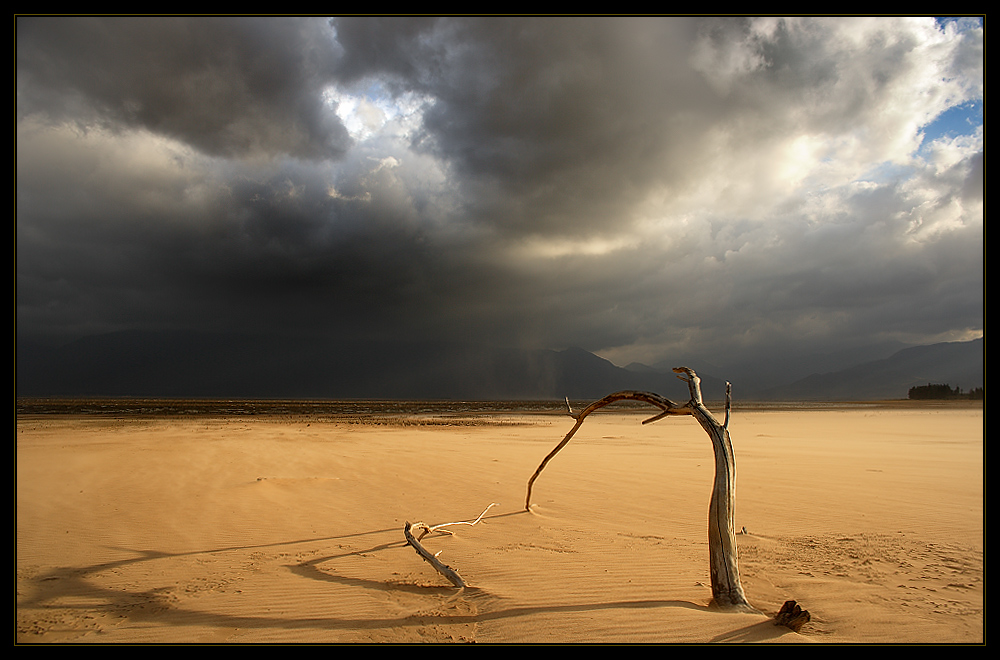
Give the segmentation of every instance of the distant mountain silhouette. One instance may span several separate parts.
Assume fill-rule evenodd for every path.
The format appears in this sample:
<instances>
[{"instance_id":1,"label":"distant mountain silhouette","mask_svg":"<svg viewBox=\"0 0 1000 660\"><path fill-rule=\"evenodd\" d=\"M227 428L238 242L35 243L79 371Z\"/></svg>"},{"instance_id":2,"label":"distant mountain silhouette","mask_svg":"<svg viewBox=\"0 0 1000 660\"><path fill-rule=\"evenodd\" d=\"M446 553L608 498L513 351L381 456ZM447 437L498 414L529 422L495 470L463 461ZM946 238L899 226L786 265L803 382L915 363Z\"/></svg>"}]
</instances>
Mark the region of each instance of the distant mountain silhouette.
<instances>
[{"instance_id":1,"label":"distant mountain silhouette","mask_svg":"<svg viewBox=\"0 0 1000 660\"><path fill-rule=\"evenodd\" d=\"M142 396L165 397L463 399L471 400L597 398L618 389L644 389L686 400L686 386L670 374L636 374L617 367L608 361L576 347L562 351L509 349L430 342L350 345L313 339L197 333L132 331L87 337L55 349L22 341L17 344L16 386L18 396Z\"/></svg>"},{"instance_id":2,"label":"distant mountain silhouette","mask_svg":"<svg viewBox=\"0 0 1000 660\"><path fill-rule=\"evenodd\" d=\"M905 399L911 387L933 383L944 383L967 390L971 388L984 386L984 337L966 342L952 342L913 347L901 350L886 359L863 363L844 370L823 374L814 374L785 386L774 388L762 394L761 398L773 400L854 400Z\"/></svg>"},{"instance_id":3,"label":"distant mountain silhouette","mask_svg":"<svg viewBox=\"0 0 1000 660\"><path fill-rule=\"evenodd\" d=\"M694 362L651 367L634 362L624 369L578 347L559 351L488 347L438 342L342 344L319 339L206 333L130 331L83 338L61 347L50 348L19 340L16 349L16 392L18 396L130 396L232 398L420 399L511 400L521 399L592 400L622 389L653 391L682 403L688 399L687 386L669 370L674 366L690 366L700 373L705 400L722 400L725 386L709 365ZM964 344L944 344L906 349L887 359L831 374L816 375L766 393L766 399L843 399L905 398L909 387L938 381L965 388L983 385L982 339ZM761 398L735 384L735 399Z\"/></svg>"}]
</instances>

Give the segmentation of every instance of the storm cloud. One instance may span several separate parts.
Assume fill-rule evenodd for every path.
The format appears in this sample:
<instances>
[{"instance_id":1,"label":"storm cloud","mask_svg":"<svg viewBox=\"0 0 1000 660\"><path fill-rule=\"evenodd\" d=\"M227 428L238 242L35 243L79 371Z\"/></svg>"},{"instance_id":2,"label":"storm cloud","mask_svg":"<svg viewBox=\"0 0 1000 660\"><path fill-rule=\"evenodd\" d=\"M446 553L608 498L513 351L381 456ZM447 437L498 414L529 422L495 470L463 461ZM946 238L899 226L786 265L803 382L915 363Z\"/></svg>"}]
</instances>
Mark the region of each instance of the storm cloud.
<instances>
[{"instance_id":1,"label":"storm cloud","mask_svg":"<svg viewBox=\"0 0 1000 660\"><path fill-rule=\"evenodd\" d=\"M25 18L17 18L17 328L19 337L55 342L126 329L240 331L361 341L464 341L537 348L583 347L621 364L694 355L745 367L812 351L833 352L880 344L906 345L976 338L983 330L983 23L977 20L937 21L926 18ZM972 121L943 127L955 111Z\"/></svg>"}]
</instances>

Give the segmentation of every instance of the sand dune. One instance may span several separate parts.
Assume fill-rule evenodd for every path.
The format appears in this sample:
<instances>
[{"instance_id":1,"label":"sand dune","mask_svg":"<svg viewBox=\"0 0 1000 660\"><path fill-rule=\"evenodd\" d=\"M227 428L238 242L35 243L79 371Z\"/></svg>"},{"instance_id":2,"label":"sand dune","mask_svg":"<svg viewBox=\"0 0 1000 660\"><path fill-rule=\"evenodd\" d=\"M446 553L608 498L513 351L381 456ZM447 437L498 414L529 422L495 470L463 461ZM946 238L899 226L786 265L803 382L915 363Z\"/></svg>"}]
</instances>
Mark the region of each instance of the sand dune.
<instances>
[{"instance_id":1,"label":"sand dune","mask_svg":"<svg viewBox=\"0 0 1000 660\"><path fill-rule=\"evenodd\" d=\"M19 416L17 423L17 643L240 643L279 642L680 643L740 642L983 643L983 410L858 408L849 410L736 412L731 425L738 467L737 522L743 588L760 614L718 612L710 607L706 521L712 474L712 450L707 436L691 418L670 418L642 427L643 415L621 412L593 415L569 446L550 463L535 485L533 512L522 511L526 481L542 458L573 424L567 416L521 415L469 417L464 425L401 423L368 424L304 417L182 417ZM424 537L423 544L462 575L469 587L457 590L403 543L404 522L440 523L474 519L493 501L482 523ZM799 633L773 625L770 617L790 598L810 611L813 619Z\"/></svg>"}]
</instances>

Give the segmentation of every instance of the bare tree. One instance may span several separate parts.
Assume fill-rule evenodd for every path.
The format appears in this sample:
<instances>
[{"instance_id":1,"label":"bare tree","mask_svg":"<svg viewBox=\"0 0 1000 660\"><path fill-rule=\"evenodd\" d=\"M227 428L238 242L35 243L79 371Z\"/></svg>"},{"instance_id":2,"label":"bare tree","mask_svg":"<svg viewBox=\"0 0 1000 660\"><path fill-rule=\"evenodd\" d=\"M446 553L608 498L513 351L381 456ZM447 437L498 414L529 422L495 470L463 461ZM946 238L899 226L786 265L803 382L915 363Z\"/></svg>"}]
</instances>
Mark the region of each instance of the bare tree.
<instances>
[{"instance_id":1,"label":"bare tree","mask_svg":"<svg viewBox=\"0 0 1000 660\"><path fill-rule=\"evenodd\" d=\"M532 486L547 463L570 441L589 414L616 401L633 400L645 402L660 408L661 412L643 423L651 423L669 415L693 415L709 436L713 445L715 457L715 476L709 511L709 543L711 583L714 601L718 606L730 609L754 610L747 601L740 581L734 521L736 469L731 439L728 429L731 406L731 388L727 381L725 423L721 425L703 404L699 377L691 368L681 367L672 370L688 383L690 399L686 404L679 405L657 394L637 391L622 391L611 394L591 404L575 415L570 407L570 415L576 419L576 424L558 445L545 457L528 482L525 509L530 511Z\"/></svg>"}]
</instances>

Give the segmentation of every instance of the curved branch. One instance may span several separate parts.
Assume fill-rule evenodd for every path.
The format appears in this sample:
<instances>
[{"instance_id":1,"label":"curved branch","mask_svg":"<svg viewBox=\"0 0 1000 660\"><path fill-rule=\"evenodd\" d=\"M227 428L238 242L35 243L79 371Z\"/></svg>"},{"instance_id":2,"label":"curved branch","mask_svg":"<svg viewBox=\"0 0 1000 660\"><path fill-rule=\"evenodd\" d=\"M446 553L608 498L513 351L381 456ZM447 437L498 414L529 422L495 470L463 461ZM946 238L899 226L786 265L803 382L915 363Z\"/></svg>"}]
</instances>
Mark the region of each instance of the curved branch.
<instances>
[{"instance_id":1,"label":"curved branch","mask_svg":"<svg viewBox=\"0 0 1000 660\"><path fill-rule=\"evenodd\" d=\"M525 504L525 510L530 512L530 503L533 484L547 464L572 438L580 427L587 416L593 412L612 403L622 400L636 400L649 403L661 409L661 413L644 421L643 424L654 422L668 415L676 415L691 414L691 410L686 406L681 406L657 394L646 392L626 390L613 393L597 401L592 403L579 413L574 414L567 398L566 402L570 416L577 420L575 425L564 438L542 461L528 482Z\"/></svg>"}]
</instances>

